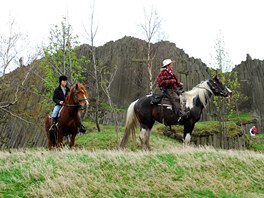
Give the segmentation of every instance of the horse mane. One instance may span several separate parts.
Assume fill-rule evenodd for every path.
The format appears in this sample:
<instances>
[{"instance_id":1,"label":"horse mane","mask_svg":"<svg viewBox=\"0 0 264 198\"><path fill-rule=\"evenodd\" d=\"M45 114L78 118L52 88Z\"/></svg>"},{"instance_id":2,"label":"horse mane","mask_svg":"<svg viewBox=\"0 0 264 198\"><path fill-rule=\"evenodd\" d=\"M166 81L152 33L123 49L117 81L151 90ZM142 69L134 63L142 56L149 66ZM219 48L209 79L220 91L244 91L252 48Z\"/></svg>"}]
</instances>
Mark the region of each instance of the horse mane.
<instances>
[{"instance_id":1,"label":"horse mane","mask_svg":"<svg viewBox=\"0 0 264 198\"><path fill-rule=\"evenodd\" d=\"M191 90L183 93L183 94L186 99L186 105L191 106L192 106L193 98L198 95L201 102L204 108L206 108L207 103L209 100L210 96L209 92L210 88L207 83L207 81L202 81L201 83L197 85Z\"/></svg>"}]
</instances>

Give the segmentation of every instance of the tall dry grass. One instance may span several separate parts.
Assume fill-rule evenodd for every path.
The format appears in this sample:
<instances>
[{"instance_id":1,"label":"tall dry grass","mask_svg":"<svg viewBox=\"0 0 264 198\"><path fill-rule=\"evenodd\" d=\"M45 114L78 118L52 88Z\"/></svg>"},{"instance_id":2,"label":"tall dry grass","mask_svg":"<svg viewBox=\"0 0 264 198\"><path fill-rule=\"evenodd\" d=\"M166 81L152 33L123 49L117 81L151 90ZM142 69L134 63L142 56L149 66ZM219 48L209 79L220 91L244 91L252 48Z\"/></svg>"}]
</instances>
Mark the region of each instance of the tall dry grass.
<instances>
[{"instance_id":1,"label":"tall dry grass","mask_svg":"<svg viewBox=\"0 0 264 198\"><path fill-rule=\"evenodd\" d=\"M189 147L170 147L150 152L137 151L101 150L94 151L82 150L71 150L65 149L61 151L48 151L44 149L34 150L15 150L11 152L4 151L0 152L0 192L2 197L119 197L264 197L264 154L249 151L221 150L216 150L210 147L203 147L199 148Z\"/></svg>"}]
</instances>

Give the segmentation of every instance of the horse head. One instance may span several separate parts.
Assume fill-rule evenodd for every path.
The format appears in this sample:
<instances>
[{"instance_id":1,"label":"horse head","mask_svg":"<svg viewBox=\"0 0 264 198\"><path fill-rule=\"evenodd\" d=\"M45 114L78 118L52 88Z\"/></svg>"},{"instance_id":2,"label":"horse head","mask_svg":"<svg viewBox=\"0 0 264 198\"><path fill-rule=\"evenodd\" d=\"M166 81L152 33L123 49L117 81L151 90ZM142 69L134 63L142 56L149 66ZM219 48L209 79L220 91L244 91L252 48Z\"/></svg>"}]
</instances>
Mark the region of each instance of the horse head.
<instances>
[{"instance_id":1,"label":"horse head","mask_svg":"<svg viewBox=\"0 0 264 198\"><path fill-rule=\"evenodd\" d=\"M208 82L207 83L210 88L214 94L214 95L219 96L227 97L231 95L232 95L232 91L219 80L217 76L216 76L212 79L208 80Z\"/></svg>"},{"instance_id":2,"label":"horse head","mask_svg":"<svg viewBox=\"0 0 264 198\"><path fill-rule=\"evenodd\" d=\"M66 99L66 103L68 103L74 105L78 107L83 108L85 107L85 105L89 106L88 97L87 91L86 90L84 86L84 85L76 83L76 84L72 86L69 94L67 98Z\"/></svg>"}]
</instances>

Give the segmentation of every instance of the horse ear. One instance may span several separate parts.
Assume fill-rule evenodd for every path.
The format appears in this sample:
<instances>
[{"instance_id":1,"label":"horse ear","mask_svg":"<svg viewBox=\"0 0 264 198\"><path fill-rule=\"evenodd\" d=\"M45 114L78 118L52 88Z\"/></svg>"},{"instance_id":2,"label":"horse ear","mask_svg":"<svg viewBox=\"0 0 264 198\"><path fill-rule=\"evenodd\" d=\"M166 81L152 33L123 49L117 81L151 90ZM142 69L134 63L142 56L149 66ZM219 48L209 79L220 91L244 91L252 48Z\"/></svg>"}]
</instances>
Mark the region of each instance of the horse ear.
<instances>
[{"instance_id":1,"label":"horse ear","mask_svg":"<svg viewBox=\"0 0 264 198\"><path fill-rule=\"evenodd\" d=\"M75 89L78 90L78 83L76 83Z\"/></svg>"},{"instance_id":2,"label":"horse ear","mask_svg":"<svg viewBox=\"0 0 264 198\"><path fill-rule=\"evenodd\" d=\"M213 79L216 81L217 79L218 81L218 75L215 75Z\"/></svg>"}]
</instances>

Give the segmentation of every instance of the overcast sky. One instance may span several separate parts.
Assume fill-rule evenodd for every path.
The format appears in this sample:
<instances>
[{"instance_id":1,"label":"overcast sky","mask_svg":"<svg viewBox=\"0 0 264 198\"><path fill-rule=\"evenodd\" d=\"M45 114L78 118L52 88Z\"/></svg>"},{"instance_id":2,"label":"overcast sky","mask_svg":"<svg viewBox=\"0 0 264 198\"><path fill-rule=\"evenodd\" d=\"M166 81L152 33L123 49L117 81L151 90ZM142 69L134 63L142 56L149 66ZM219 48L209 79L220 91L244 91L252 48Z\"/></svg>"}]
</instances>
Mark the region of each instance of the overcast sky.
<instances>
[{"instance_id":1,"label":"overcast sky","mask_svg":"<svg viewBox=\"0 0 264 198\"><path fill-rule=\"evenodd\" d=\"M234 66L238 64L246 59L246 53L250 54L252 58L264 60L264 1L262 0L95 0L95 22L98 26L98 32L95 38L95 46L102 45L112 40L114 41L125 36L132 36L143 39L145 38L138 25L144 22L144 9L149 13L152 7L162 21L161 31L165 33L165 39L175 43L177 47L183 49L190 57L199 58L208 65L213 62L211 56L214 52L214 47L217 34L221 31L225 45L225 49L229 54L231 60ZM88 43L84 28L89 29L89 17L93 0L10 0L6 1L2 0L0 8L0 36L6 29L5 25L10 14L17 24L21 32L27 35L30 41L30 46L35 46L46 42L51 29L56 24L60 24L64 16L67 16L75 34L80 35L80 43Z\"/></svg>"}]
</instances>

